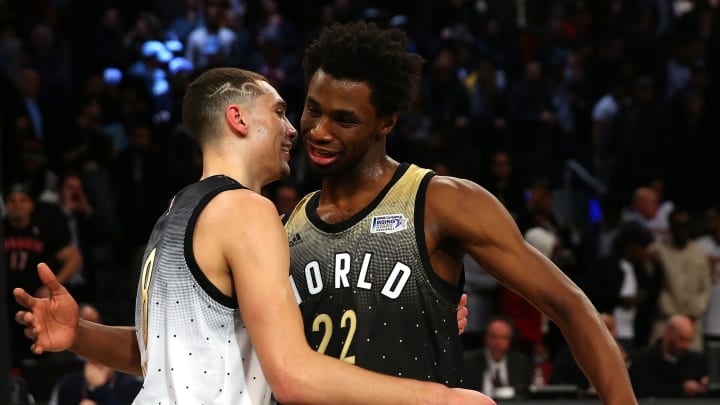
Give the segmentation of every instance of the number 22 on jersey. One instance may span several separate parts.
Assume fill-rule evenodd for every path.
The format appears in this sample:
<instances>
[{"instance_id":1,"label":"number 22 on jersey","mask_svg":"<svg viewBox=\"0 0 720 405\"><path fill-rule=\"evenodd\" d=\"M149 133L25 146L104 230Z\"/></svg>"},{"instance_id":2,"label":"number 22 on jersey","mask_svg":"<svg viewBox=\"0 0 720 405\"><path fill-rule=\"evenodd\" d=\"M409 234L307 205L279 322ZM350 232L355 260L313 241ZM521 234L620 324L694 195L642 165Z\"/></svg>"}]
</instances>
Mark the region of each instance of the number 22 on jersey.
<instances>
[{"instance_id":1,"label":"number 22 on jersey","mask_svg":"<svg viewBox=\"0 0 720 405\"><path fill-rule=\"evenodd\" d=\"M348 330L339 359L347 362L351 364L355 364L355 356L348 356L347 354L355 334L357 325L357 316L354 310L346 310L343 314L340 321L340 328L348 328ZM328 346L333 335L333 323L330 315L324 313L316 316L312 325L312 330L319 333L321 324L324 327L323 336L317 350L320 353L324 354Z\"/></svg>"}]
</instances>

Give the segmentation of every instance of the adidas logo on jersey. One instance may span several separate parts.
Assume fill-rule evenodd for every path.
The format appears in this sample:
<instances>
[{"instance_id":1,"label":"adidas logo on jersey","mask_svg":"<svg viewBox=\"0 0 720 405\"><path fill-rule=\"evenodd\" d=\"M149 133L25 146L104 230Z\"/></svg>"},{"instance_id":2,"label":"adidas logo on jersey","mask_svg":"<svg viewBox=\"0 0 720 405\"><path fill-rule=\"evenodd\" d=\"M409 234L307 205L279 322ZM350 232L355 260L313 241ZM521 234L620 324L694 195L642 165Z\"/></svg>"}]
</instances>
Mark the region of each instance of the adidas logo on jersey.
<instances>
[{"instance_id":1,"label":"adidas logo on jersey","mask_svg":"<svg viewBox=\"0 0 720 405\"><path fill-rule=\"evenodd\" d=\"M292 247L299 244L303 242L300 235L299 234L295 234L290 240L289 243L289 247Z\"/></svg>"}]
</instances>

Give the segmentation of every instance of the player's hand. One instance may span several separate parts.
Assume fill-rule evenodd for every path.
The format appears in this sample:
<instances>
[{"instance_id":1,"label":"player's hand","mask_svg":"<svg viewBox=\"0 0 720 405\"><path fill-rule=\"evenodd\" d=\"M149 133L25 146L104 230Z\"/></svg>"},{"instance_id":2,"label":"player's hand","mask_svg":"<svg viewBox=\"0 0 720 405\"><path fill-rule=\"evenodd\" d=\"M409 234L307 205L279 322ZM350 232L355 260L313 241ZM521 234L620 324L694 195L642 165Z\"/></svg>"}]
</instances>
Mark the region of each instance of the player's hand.
<instances>
[{"instance_id":1,"label":"player's hand","mask_svg":"<svg viewBox=\"0 0 720 405\"><path fill-rule=\"evenodd\" d=\"M448 404L455 404L459 405L462 404L485 405L496 405L496 402L489 397L477 391L470 390L466 389L456 388L451 388L452 395L449 396Z\"/></svg>"},{"instance_id":2,"label":"player's hand","mask_svg":"<svg viewBox=\"0 0 720 405\"><path fill-rule=\"evenodd\" d=\"M38 355L46 351L62 351L71 347L75 342L79 319L79 313L78 306L74 299L58 281L50 268L44 263L39 263L38 268L38 274L43 284L48 290L50 294L48 298L36 298L30 295L24 290L20 288L15 288L13 293L18 304L27 309L26 311L18 311L15 318L18 323L25 326L25 336L33 340L32 351Z\"/></svg>"},{"instance_id":3,"label":"player's hand","mask_svg":"<svg viewBox=\"0 0 720 405\"><path fill-rule=\"evenodd\" d=\"M459 334L463 333L467 325L467 317L469 312L467 308L467 302L468 298L467 294L462 294L460 301L457 308L457 317Z\"/></svg>"}]
</instances>

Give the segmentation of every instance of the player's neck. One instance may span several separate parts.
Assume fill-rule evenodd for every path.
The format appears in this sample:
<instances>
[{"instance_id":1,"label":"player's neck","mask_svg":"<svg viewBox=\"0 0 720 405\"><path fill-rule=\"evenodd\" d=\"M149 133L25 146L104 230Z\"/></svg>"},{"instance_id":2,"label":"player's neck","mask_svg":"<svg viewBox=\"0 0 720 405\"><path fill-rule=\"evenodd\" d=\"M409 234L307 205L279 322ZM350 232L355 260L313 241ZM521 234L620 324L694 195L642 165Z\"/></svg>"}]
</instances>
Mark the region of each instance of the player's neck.
<instances>
[{"instance_id":1,"label":"player's neck","mask_svg":"<svg viewBox=\"0 0 720 405\"><path fill-rule=\"evenodd\" d=\"M325 202L337 204L344 202L354 205L360 203L368 203L374 199L386 186L390 182L400 164L388 157L382 161L367 165L360 165L353 169L345 172L324 177L322 185L321 204Z\"/></svg>"},{"instance_id":2,"label":"player's neck","mask_svg":"<svg viewBox=\"0 0 720 405\"><path fill-rule=\"evenodd\" d=\"M203 166L202 179L217 175L223 175L232 178L244 186L253 191L260 193L262 188L267 182L264 178L259 177L252 168L246 163L252 160L246 159L239 155L235 155L221 154L215 151L206 151L203 152Z\"/></svg>"}]
</instances>

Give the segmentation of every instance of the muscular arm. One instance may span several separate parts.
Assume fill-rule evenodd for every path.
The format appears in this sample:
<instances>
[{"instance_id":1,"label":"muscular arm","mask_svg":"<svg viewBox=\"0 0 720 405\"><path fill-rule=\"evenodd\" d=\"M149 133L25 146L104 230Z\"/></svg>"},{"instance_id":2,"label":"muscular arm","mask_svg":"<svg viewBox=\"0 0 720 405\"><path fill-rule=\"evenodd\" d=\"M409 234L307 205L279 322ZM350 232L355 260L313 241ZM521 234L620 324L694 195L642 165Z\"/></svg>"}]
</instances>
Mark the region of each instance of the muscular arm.
<instances>
[{"instance_id":1,"label":"muscular arm","mask_svg":"<svg viewBox=\"0 0 720 405\"><path fill-rule=\"evenodd\" d=\"M468 181L446 177L435 177L430 183L427 195L426 222L426 239L433 264L436 268L448 263L444 258L455 247L470 254L476 261L509 288L516 291L544 313L558 325L569 344L578 363L598 391L605 404L636 404L625 366L616 343L587 298L576 285L561 272L553 263L524 241L513 219L497 200L480 186ZM459 276L441 268L445 271L445 278Z\"/></svg>"},{"instance_id":2,"label":"muscular arm","mask_svg":"<svg viewBox=\"0 0 720 405\"><path fill-rule=\"evenodd\" d=\"M289 252L287 239L275 209L270 200L245 190L223 192L211 202L199 219L195 236L213 229L213 238L220 248L231 271L241 314L259 358L263 371L278 401L283 403L352 404L452 403L455 392L442 385L380 375L315 352L307 345L300 312L289 282ZM267 306L272 306L273 317L267 315ZM483 403L479 396L474 403Z\"/></svg>"}]
</instances>

